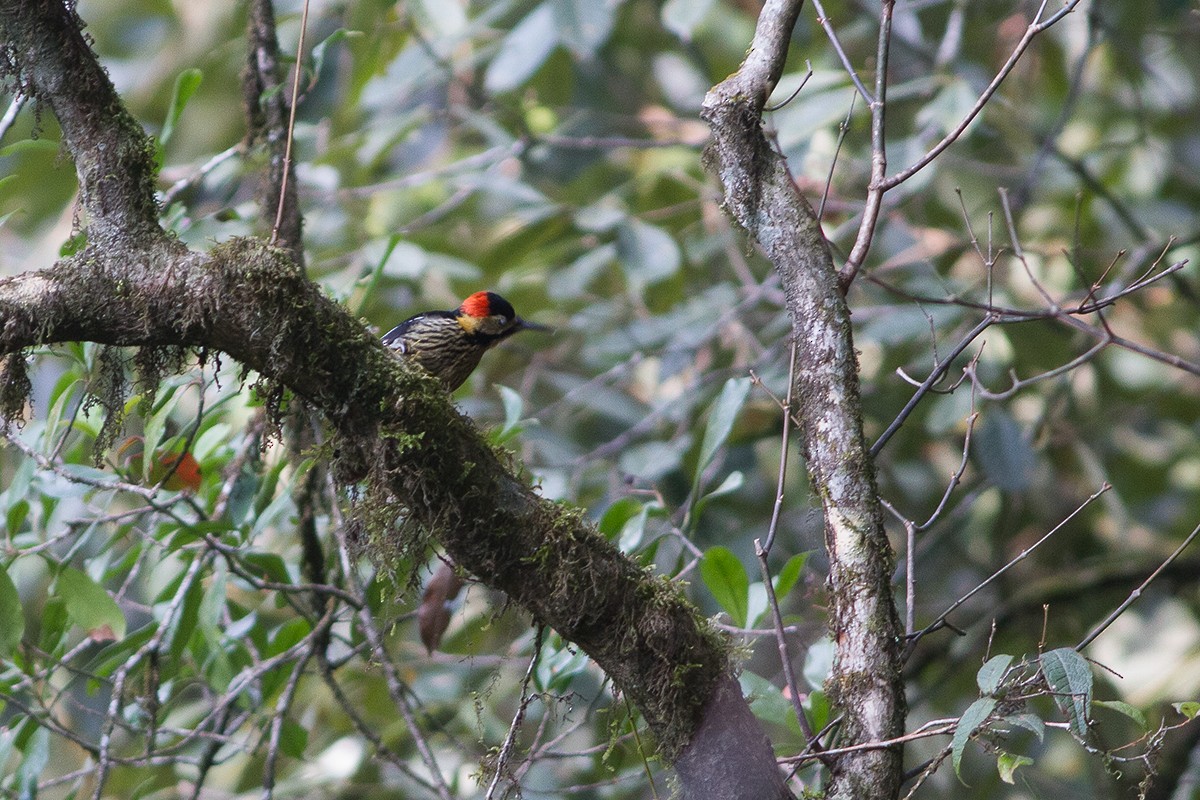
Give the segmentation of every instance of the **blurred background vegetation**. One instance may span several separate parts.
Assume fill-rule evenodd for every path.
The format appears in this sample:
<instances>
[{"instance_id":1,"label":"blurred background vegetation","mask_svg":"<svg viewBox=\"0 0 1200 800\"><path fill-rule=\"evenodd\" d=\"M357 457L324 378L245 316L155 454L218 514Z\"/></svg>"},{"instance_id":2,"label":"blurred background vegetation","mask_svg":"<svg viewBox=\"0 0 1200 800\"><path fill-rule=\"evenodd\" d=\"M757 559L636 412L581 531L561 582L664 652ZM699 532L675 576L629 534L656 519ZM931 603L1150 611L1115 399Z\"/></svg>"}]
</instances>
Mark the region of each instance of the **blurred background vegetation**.
<instances>
[{"instance_id":1,"label":"blurred background vegetation","mask_svg":"<svg viewBox=\"0 0 1200 800\"><path fill-rule=\"evenodd\" d=\"M759 8L747 0L427 0L404 3L316 1L311 5L294 144L311 277L380 332L420 309L449 308L478 288L499 291L526 317L556 327L554 338L518 337L492 353L456 398L460 406L516 454L544 495L584 508L629 555L684 581L695 602L744 644L743 683L782 757L804 748L784 687L753 543L768 532L778 471L790 331L777 278L721 211L719 187L703 170L703 94L743 59ZM1116 607L1200 522L1200 286L1200 5L1191 0L1085 4L1037 39L982 114L940 159L888 194L873 250L850 292L869 438L879 436L938 362L984 317L983 304L1030 311L1029 320L992 326L969 347L878 456L879 490L899 515L921 522L934 513L961 462L970 413L978 411L962 482L914 547L917 629L1112 484L1044 544L951 615L964 637L943 629L922 641L909 662L911 725L959 715L979 694L974 675L987 655L1072 646ZM452 797L484 797L536 640L527 617L484 588L470 585L455 607L440 651L428 656L415 633L416 595L391 581L415 565L360 565L368 618L386 634L386 653L371 651L362 616L340 606L325 679L300 646L315 623L304 594L293 494L321 453L290 454L258 425L251 377L215 355L127 404L122 448L92 452L106 409L88 400L108 375L95 345L65 345L36 353L33 408L0 454L0 519L5 527L0 586L0 777L5 796L93 794L97 742L122 759L105 777L104 797L259 796L269 772L275 797L438 797L422 747L435 759ZM163 221L194 249L270 229L254 200L264 157L243 147L244 3L79 0L89 36L132 112L161 141ZM528 714L496 796L630 798L671 792L629 708L588 660L549 634L532 677ZM925 0L897 3L887 121L891 172L913 162L959 122L1027 29L1037 3ZM769 122L800 186L821 212L836 255L853 243L870 169L868 116L810 4L801 17ZM1183 721L1169 704L1200 697L1200 550L1186 552L1092 645L1098 697L1141 708L1147 730ZM0 139L0 275L46 266L72 245L76 180L51 112L26 104ZM1132 796L1147 766L1094 757L1063 729L968 747L960 771L940 770L917 794L1007 798ZM818 727L828 718L820 688L830 649L824 631L822 534L799 456L793 455L774 560L791 647ZM1200 734L1194 725L1138 744L1162 774L1149 797L1200 798ZM1189 265L1086 319L1142 349L1109 345L1045 312L1050 298L1080 302L1096 280L1106 293L1185 259ZM833 0L823 7L853 65L872 81L877 8ZM317 525L335 584L356 592L339 555L340 510L328 503ZM1101 750L1142 738L1140 721L1097 709ZM282 50L295 52L301 4L277 3ZM997 748L1033 759L1006 784L996 770ZM415 725L400 722L387 679L403 683ZM160 466L186 451L195 460L160 487ZM946 737L909 746L912 765L939 753ZM795 780L815 788L821 776L809 766ZM155 659L132 657L157 637ZM958 381L973 357L975 381Z\"/></svg>"}]
</instances>

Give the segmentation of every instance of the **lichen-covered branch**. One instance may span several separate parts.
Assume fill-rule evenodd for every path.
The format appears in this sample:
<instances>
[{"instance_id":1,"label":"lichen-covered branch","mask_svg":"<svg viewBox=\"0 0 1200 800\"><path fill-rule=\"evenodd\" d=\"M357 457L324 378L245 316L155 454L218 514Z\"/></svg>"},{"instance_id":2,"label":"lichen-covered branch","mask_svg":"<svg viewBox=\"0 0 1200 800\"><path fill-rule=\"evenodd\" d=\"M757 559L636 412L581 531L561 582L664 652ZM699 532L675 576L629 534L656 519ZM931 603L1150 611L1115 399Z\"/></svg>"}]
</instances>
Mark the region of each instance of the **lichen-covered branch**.
<instances>
[{"instance_id":1,"label":"lichen-covered branch","mask_svg":"<svg viewBox=\"0 0 1200 800\"><path fill-rule=\"evenodd\" d=\"M794 393L798 403L803 445L812 484L824 510L826 545L830 560L831 621L838 654L826 688L843 716L840 739L849 744L894 739L903 732L905 703L899 658L900 626L890 587L894 556L885 537L872 464L863 435L857 369L848 311L827 244L810 204L800 195L782 157L772 149L761 128L762 109L783 68L791 32L801 8L802 0L768 0L762 11L751 48L740 70L708 92L702 113L712 128L714 140L708 155L710 166L724 184L727 210L751 234L780 273L802 362L796 366ZM902 755L897 747L842 756L835 764L827 797L860 800L894 798L900 785Z\"/></svg>"},{"instance_id":2,"label":"lichen-covered branch","mask_svg":"<svg viewBox=\"0 0 1200 800\"><path fill-rule=\"evenodd\" d=\"M22 2L0 3L0 77L15 80L21 93L52 109L62 128L65 144L74 157L80 184L80 204L86 211L89 237L96 242L157 231L158 208L155 199L152 143L124 107L103 68L99 65L84 37L73 4L55 0L27 0Z\"/></svg>"},{"instance_id":3,"label":"lichen-covered branch","mask_svg":"<svg viewBox=\"0 0 1200 800\"><path fill-rule=\"evenodd\" d=\"M452 405L437 380L397 360L355 319L312 284L284 251L247 239L229 241L205 253L192 252L157 226L150 141L123 107L78 29L79 21L58 1L0 5L1 66L20 81L22 92L55 111L76 164L89 239L83 250L41 271L0 279L0 358L8 354L0 380L0 410L11 416L29 391L20 354L25 348L68 341L90 341L119 346L192 348L224 351L277 387L287 387L328 419L339 455L335 467L343 479L366 482L365 532L377 543L433 533L455 561L586 651L638 707L658 739L659 749L677 768L688 798L789 798L765 737L737 688L725 643L669 581L654 577L621 554L576 512L538 497Z\"/></svg>"}]
</instances>

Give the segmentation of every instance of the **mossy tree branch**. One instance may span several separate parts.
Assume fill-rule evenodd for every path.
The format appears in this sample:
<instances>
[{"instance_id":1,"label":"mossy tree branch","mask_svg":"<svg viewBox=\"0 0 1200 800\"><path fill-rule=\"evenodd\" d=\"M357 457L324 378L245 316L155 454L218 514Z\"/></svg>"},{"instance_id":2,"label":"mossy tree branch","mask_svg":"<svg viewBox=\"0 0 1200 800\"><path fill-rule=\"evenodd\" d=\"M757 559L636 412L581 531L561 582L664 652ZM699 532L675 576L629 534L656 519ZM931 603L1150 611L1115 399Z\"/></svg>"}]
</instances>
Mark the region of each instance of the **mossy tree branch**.
<instances>
[{"instance_id":1,"label":"mossy tree branch","mask_svg":"<svg viewBox=\"0 0 1200 800\"><path fill-rule=\"evenodd\" d=\"M365 480L392 528L403 517L406 531L433 531L452 559L586 651L639 708L659 740L664 755L675 762L687 796L713 798L788 797L770 748L733 679L726 645L670 582L654 578L598 535L580 514L540 498L500 460L468 420L457 412L435 380L395 359L359 322L321 292L283 251L250 239L234 240L202 253L190 251L158 227L153 191L154 172L150 142L123 106L79 30L79 21L56 0L0 5L0 31L6 68L27 94L50 107L61 122L67 147L75 158L89 234L86 248L46 269L0 280L0 356L56 342L89 341L118 346L203 348L223 351L276 384L287 387L324 415L335 433L342 475ZM11 370L3 408L14 409L12 391L27 392L21 369Z\"/></svg>"},{"instance_id":2,"label":"mossy tree branch","mask_svg":"<svg viewBox=\"0 0 1200 800\"><path fill-rule=\"evenodd\" d=\"M811 482L824 510L826 546L830 561L831 621L837 656L826 688L843 716L842 741L853 744L893 739L903 733L906 704L898 654L902 631L890 588L894 557L886 539L871 460L863 436L857 368L848 310L828 246L815 213L797 188L784 160L771 146L761 128L763 108L783 69L792 32L803 0L768 0L761 12L751 48L740 69L708 93L702 112L715 137L707 157L725 187L727 211L751 234L780 273L796 341L803 359L796 367L793 390L802 424L801 436ZM860 800L894 798L900 786L902 752L892 748L847 755L836 761L827 797Z\"/></svg>"}]
</instances>

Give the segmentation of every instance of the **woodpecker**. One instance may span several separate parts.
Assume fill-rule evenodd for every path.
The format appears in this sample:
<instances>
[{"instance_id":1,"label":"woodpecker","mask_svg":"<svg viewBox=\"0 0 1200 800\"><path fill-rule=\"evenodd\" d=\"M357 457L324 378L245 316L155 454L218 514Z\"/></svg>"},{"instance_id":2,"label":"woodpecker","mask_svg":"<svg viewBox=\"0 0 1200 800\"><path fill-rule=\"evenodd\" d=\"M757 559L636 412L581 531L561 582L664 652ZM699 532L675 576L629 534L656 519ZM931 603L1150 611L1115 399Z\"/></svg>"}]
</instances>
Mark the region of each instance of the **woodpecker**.
<instances>
[{"instance_id":1,"label":"woodpecker","mask_svg":"<svg viewBox=\"0 0 1200 800\"><path fill-rule=\"evenodd\" d=\"M481 291L468 296L457 309L428 311L409 318L382 336L383 343L405 357L413 360L441 381L450 392L457 389L480 362L483 353L519 331L526 330L550 331L547 327L524 320L517 315L511 304L499 295L489 291Z\"/></svg>"}]
</instances>

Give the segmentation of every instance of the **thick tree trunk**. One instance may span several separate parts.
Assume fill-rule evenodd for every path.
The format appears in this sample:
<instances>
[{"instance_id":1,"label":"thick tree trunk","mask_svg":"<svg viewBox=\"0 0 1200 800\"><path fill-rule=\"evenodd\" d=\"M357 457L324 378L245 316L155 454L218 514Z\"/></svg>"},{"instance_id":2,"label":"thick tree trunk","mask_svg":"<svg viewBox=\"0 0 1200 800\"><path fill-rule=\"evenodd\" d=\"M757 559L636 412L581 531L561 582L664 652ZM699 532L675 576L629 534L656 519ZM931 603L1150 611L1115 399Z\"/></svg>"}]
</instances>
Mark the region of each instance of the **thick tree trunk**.
<instances>
[{"instance_id":1,"label":"thick tree trunk","mask_svg":"<svg viewBox=\"0 0 1200 800\"><path fill-rule=\"evenodd\" d=\"M839 740L844 745L892 739L904 732L905 702L899 656L902 631L891 593L893 558L884 530L871 459L863 436L857 368L848 310L826 240L810 204L800 195L782 157L771 146L761 130L762 110L782 71L791 33L802 6L801 0L768 0L762 11L751 48L740 70L708 92L702 114L712 127L714 142L709 152L710 166L725 186L727 211L751 234L780 273L801 359L796 366L793 392L798 401L803 447L812 484L824 510L826 545L830 561L831 624L836 643L836 661L826 687L842 718ZM903 758L898 747L858 752L835 760L828 797L849 800L889 799L897 795Z\"/></svg>"}]
</instances>

